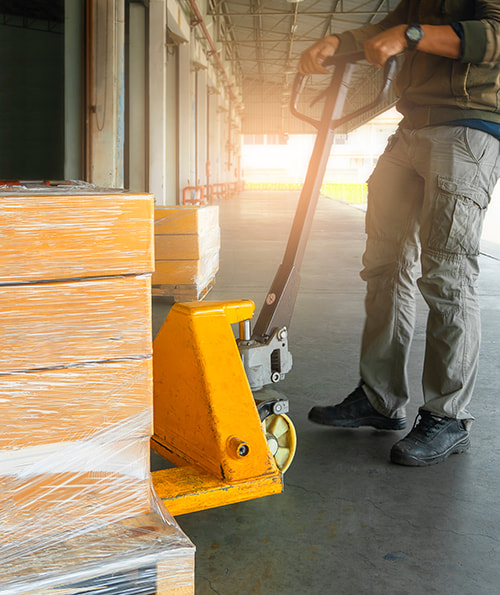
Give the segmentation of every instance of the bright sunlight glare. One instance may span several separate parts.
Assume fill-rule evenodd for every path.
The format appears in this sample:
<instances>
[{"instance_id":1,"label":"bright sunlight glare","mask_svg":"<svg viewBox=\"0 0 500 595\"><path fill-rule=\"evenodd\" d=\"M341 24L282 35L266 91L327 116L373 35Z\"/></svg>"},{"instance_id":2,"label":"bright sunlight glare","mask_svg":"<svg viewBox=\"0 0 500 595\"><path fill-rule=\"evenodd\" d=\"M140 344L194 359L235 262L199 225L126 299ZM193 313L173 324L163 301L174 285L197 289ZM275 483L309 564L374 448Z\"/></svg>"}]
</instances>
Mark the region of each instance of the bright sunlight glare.
<instances>
[{"instance_id":1,"label":"bright sunlight glare","mask_svg":"<svg viewBox=\"0 0 500 595\"><path fill-rule=\"evenodd\" d=\"M312 135L290 135L285 141L278 135L245 135L242 150L242 164L246 184L301 184L304 180L316 136ZM388 138L396 129L400 116L395 109L391 109L360 128L346 135L336 135L330 155L324 180L327 183L364 183L370 174L378 156L383 150Z\"/></svg>"},{"instance_id":2,"label":"bright sunlight glare","mask_svg":"<svg viewBox=\"0 0 500 595\"><path fill-rule=\"evenodd\" d=\"M366 203L366 182L379 156L383 151L388 138L396 130L400 117L399 113L393 108L363 126L347 135L336 135L327 166L322 194L361 206ZM242 147L242 160L243 174L246 189L269 190L299 190L304 181L316 136L312 135L291 135L285 139L277 135L245 135ZM482 237L486 249L491 251L491 245L500 246L500 182L494 191L491 203L486 214ZM496 256L500 258L500 248Z\"/></svg>"}]
</instances>

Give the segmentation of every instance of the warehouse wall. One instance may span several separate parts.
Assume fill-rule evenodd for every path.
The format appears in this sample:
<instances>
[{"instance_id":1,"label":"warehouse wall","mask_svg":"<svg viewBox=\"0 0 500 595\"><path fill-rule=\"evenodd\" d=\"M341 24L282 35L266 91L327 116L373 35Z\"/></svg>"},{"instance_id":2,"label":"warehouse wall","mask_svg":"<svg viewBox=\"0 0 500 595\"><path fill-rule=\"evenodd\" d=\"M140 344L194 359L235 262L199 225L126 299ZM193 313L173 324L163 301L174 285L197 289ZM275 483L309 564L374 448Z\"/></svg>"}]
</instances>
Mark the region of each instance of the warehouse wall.
<instances>
[{"instance_id":1,"label":"warehouse wall","mask_svg":"<svg viewBox=\"0 0 500 595\"><path fill-rule=\"evenodd\" d=\"M217 44L215 24L207 21L207 29L193 25L189 3L174 0L66 0L64 14L57 24L43 31L5 25L6 19L0 13L0 66L6 82L0 90L0 179L84 179L99 186L152 192L158 205L180 204L184 187L236 181L240 147L240 117L234 98L235 91L227 86L228 78L214 61L211 43ZM198 0L197 8L205 15L205 2ZM206 33L210 29L214 39L209 43Z\"/></svg>"},{"instance_id":2,"label":"warehouse wall","mask_svg":"<svg viewBox=\"0 0 500 595\"><path fill-rule=\"evenodd\" d=\"M125 25L126 61L121 61L121 9L123 0L92 0L94 18L92 42L94 48L93 87L103 86L103 72L113 83L112 87L108 83L106 100L113 111L108 118L108 131L96 126L96 115L100 109L98 100L91 114L90 141L92 166L89 171L90 180L98 185L119 186L125 183L134 190L153 192L157 205L171 205L181 203L184 187L236 181L240 148L239 117L229 99L219 71L210 63L208 41L200 27L190 27L191 17L185 5L173 0L151 0L147 3L131 2L125 4ZM129 108L125 140L124 175L120 175L120 126L112 127L111 122L119 123L122 117L120 110ZM144 51L147 56L147 113L142 115L140 97L132 81L140 81L143 74ZM136 129L138 119L147 122L145 175L137 161L141 156L141 144L145 141ZM121 98L122 67L129 85L125 90L124 107ZM107 22L107 28L101 25L104 13L114 15L114 23ZM141 39L148 45L145 49L136 42ZM107 31L107 45L103 41L103 31ZM146 29L141 32L141 22ZM114 97L108 97L111 89Z\"/></svg>"}]
</instances>

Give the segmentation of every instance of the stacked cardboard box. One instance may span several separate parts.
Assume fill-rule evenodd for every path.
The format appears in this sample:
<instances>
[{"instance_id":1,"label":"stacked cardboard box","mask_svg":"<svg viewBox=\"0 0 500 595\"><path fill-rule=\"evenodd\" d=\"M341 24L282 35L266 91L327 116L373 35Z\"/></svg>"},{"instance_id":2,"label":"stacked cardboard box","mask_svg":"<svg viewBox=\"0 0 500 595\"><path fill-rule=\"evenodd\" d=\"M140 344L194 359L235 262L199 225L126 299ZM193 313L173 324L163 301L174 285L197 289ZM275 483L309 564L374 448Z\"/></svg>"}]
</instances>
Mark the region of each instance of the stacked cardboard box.
<instances>
[{"instance_id":1,"label":"stacked cardboard box","mask_svg":"<svg viewBox=\"0 0 500 595\"><path fill-rule=\"evenodd\" d=\"M201 299L212 289L219 266L220 234L218 206L194 207L190 206L180 206L176 207L155 207L155 271L152 278L153 294L174 298L176 301Z\"/></svg>"},{"instance_id":2,"label":"stacked cardboard box","mask_svg":"<svg viewBox=\"0 0 500 595\"><path fill-rule=\"evenodd\" d=\"M4 426L0 440L0 555L21 544L43 543L47 535L86 531L97 523L104 523L150 510L149 443L152 415L152 395L150 275L153 269L152 196L121 193L57 194L19 191L0 195L0 325L2 329L0 336L0 409Z\"/></svg>"},{"instance_id":3,"label":"stacked cardboard box","mask_svg":"<svg viewBox=\"0 0 500 595\"><path fill-rule=\"evenodd\" d=\"M0 443L0 587L1 593L86 593L105 588L111 593L153 593L160 585L175 586L180 552L169 547L176 544L182 549L185 593L192 592L194 548L165 510L159 517L160 506L151 487L149 444L152 428L151 275L154 265L153 198L150 194L131 194L118 191L103 192L93 188L51 189L19 187L16 191L0 192L0 348L0 412L3 422ZM151 590L130 588L130 581L145 564L152 574ZM120 585L126 577L127 591ZM81 580L91 581L83 588Z\"/></svg>"}]
</instances>

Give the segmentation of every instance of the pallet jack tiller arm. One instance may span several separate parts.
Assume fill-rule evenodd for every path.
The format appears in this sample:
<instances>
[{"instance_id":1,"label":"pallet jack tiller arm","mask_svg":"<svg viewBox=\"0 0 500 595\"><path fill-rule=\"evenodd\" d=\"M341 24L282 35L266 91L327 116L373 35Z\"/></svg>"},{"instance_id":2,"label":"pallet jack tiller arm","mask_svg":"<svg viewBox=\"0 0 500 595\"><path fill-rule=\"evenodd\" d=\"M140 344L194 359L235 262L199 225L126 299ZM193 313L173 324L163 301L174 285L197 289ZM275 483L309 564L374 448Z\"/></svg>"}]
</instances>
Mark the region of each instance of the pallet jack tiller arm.
<instances>
[{"instance_id":1,"label":"pallet jack tiller arm","mask_svg":"<svg viewBox=\"0 0 500 595\"><path fill-rule=\"evenodd\" d=\"M329 85L325 93L325 102L320 120L316 120L297 110L297 102L302 89L305 76L297 74L293 86L290 107L292 114L317 128L317 135L282 263L278 269L252 332L249 321L240 322L240 336L238 344L250 386L255 392L268 384L276 383L283 379L292 366L292 357L288 350L287 333L300 283L300 270L335 133L339 127L376 107L386 98L396 71L397 61L394 56L386 62L382 90L373 102L347 115L343 115L346 98L355 64L364 58L363 51L352 54L329 58L324 64L336 66ZM277 407L284 407L279 402Z\"/></svg>"}]
</instances>

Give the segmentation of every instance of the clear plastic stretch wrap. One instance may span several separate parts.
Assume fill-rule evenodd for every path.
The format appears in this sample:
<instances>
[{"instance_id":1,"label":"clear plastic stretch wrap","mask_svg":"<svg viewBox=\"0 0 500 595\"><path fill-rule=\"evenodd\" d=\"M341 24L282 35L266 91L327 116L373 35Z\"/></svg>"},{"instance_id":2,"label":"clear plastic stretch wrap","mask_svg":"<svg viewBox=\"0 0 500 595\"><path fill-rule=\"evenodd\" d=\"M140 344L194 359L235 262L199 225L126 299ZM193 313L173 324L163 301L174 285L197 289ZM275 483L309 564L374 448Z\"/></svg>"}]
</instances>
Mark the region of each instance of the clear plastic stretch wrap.
<instances>
[{"instance_id":1,"label":"clear plastic stretch wrap","mask_svg":"<svg viewBox=\"0 0 500 595\"><path fill-rule=\"evenodd\" d=\"M3 356L0 360L0 412L3 424L0 439L0 594L63 595L103 592L118 595L186 594L193 592L194 547L154 494L150 475L149 444L152 428L152 372L151 277L154 259L153 196L101 190L81 183L45 188L35 184L0 187L0 340Z\"/></svg>"},{"instance_id":2,"label":"clear plastic stretch wrap","mask_svg":"<svg viewBox=\"0 0 500 595\"><path fill-rule=\"evenodd\" d=\"M220 234L218 206L212 205L201 207L182 206L174 207L155 207L155 271L152 279L153 287L163 288L163 294L182 295L182 289L187 296L197 299L204 289L212 283L219 268Z\"/></svg>"},{"instance_id":3,"label":"clear plastic stretch wrap","mask_svg":"<svg viewBox=\"0 0 500 595\"><path fill-rule=\"evenodd\" d=\"M194 547L162 504L153 493L151 512L126 518L118 522L105 524L90 531L63 535L58 539L50 539L43 548L31 551L26 548L20 549L17 555L2 565L0 573L0 594L5 595L94 595L98 594L115 595L192 595L194 591Z\"/></svg>"},{"instance_id":4,"label":"clear plastic stretch wrap","mask_svg":"<svg viewBox=\"0 0 500 595\"><path fill-rule=\"evenodd\" d=\"M48 280L59 280L152 272L154 267L154 256L152 238L153 203L149 195L131 194L120 192L82 193L83 188L72 191L70 186L57 190L53 188L42 192L38 188L26 189L22 186L7 189L0 187L0 283L7 284Z\"/></svg>"}]
</instances>

